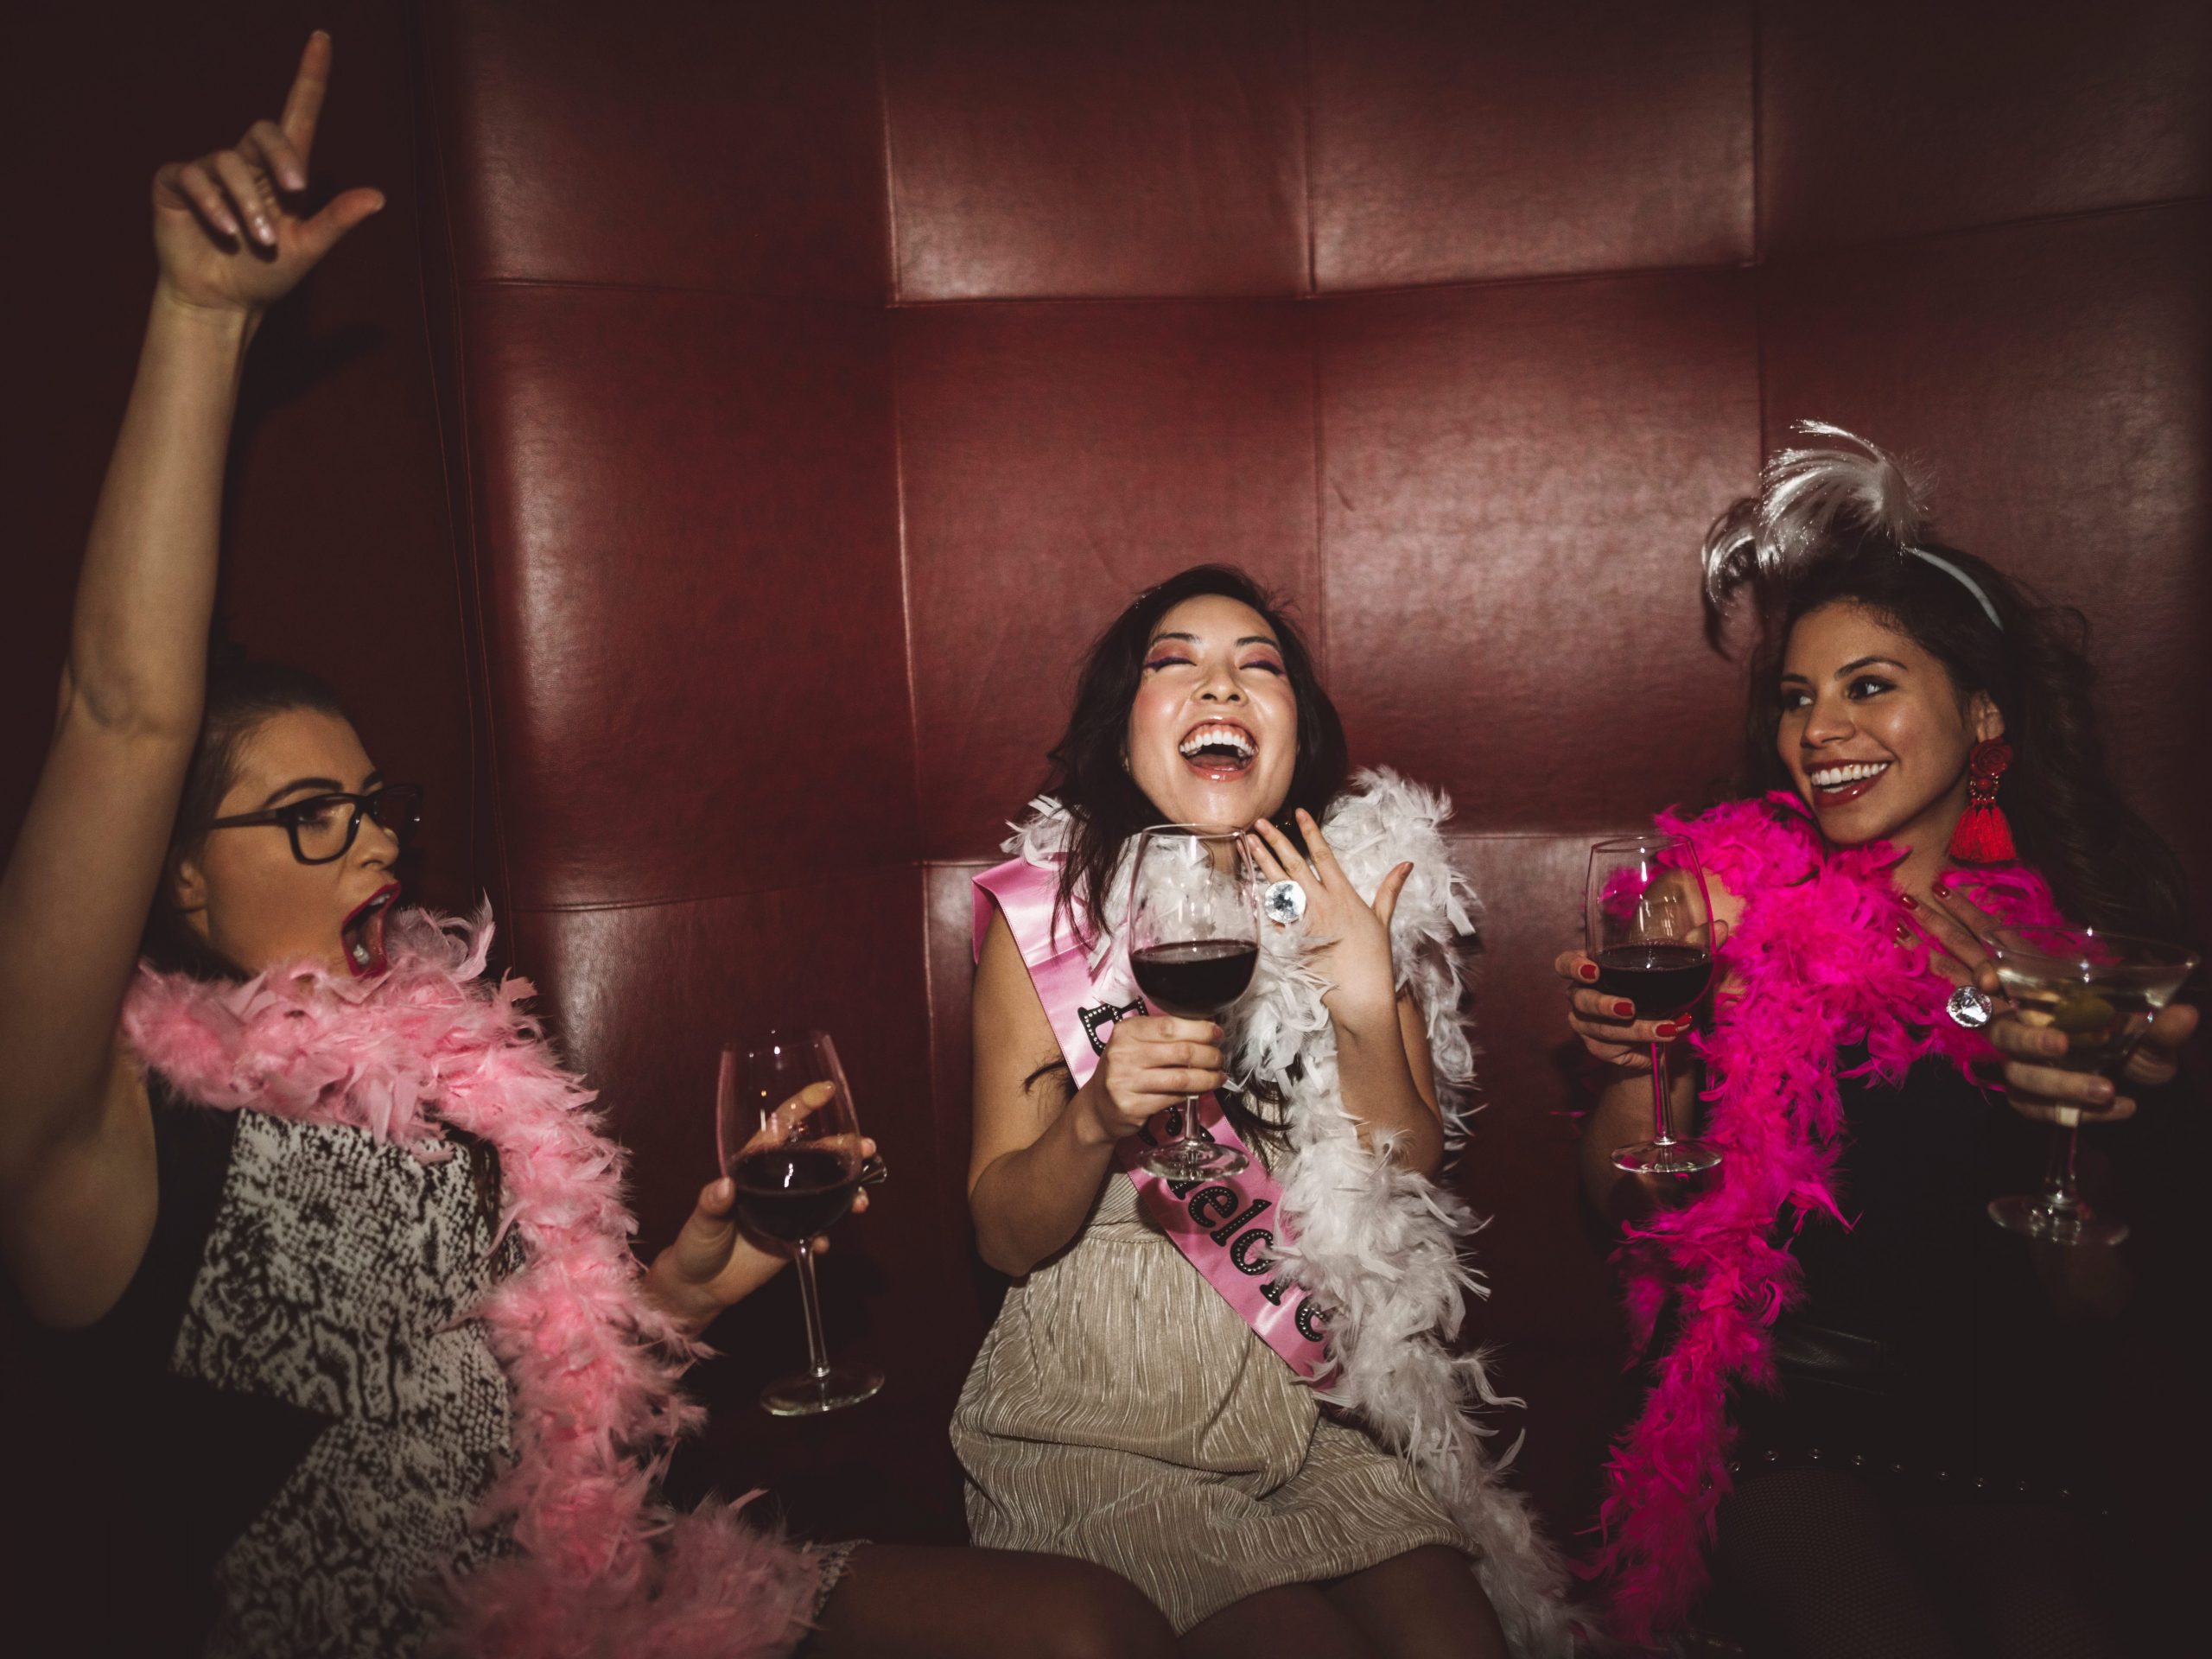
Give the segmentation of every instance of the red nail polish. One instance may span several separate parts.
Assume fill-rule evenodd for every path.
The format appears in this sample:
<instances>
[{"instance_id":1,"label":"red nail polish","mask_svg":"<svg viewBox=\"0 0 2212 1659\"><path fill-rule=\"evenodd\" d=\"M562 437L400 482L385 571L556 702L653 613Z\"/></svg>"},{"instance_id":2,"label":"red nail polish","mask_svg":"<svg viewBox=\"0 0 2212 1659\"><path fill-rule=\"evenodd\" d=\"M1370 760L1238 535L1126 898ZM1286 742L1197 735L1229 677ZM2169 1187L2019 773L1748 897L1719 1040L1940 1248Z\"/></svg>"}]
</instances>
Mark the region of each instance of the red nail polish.
<instances>
[{"instance_id":1,"label":"red nail polish","mask_svg":"<svg viewBox=\"0 0 2212 1659\"><path fill-rule=\"evenodd\" d=\"M1950 889L1946 882L1939 879L1932 884L1932 891L1939 898L1950 896Z\"/></svg>"},{"instance_id":2,"label":"red nail polish","mask_svg":"<svg viewBox=\"0 0 2212 1659\"><path fill-rule=\"evenodd\" d=\"M1901 904L1909 910L1916 911L1919 907L1916 899L1909 893L1899 894Z\"/></svg>"},{"instance_id":3,"label":"red nail polish","mask_svg":"<svg viewBox=\"0 0 2212 1659\"><path fill-rule=\"evenodd\" d=\"M1578 966L1577 972L1579 977L1586 982L1594 982L1599 976L1599 969L1594 963L1584 962Z\"/></svg>"},{"instance_id":4,"label":"red nail polish","mask_svg":"<svg viewBox=\"0 0 2212 1659\"><path fill-rule=\"evenodd\" d=\"M1617 1016L1624 1017L1633 1016L1635 1005L1630 1001L1620 1000L1614 1002L1612 1011Z\"/></svg>"},{"instance_id":5,"label":"red nail polish","mask_svg":"<svg viewBox=\"0 0 2212 1659\"><path fill-rule=\"evenodd\" d=\"M1681 1027L1673 1023L1667 1023L1654 1027L1655 1035L1662 1039L1673 1038L1680 1033Z\"/></svg>"}]
</instances>

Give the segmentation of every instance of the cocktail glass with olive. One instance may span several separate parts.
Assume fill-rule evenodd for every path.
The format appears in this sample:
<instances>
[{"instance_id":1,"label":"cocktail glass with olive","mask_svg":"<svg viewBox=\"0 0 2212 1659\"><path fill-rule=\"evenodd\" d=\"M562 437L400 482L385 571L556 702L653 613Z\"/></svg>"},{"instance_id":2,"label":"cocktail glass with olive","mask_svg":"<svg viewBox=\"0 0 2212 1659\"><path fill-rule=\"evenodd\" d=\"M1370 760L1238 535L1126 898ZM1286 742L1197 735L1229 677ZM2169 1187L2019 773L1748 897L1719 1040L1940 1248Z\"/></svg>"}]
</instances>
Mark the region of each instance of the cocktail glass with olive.
<instances>
[{"instance_id":1,"label":"cocktail glass with olive","mask_svg":"<svg viewBox=\"0 0 2212 1659\"><path fill-rule=\"evenodd\" d=\"M2118 1080L2155 1014L2168 1004L2196 965L2198 958L2182 946L2088 928L2031 926L1998 929L1986 939L2000 980L2020 1020L2027 1025L2056 1029L2067 1037L2065 1053L2042 1064ZM2075 1166L2081 1111L2068 1109L2053 1135L2044 1192L1996 1199L1987 1208L1993 1221L2012 1230L2061 1245L2115 1244L2128 1236L2126 1223L2095 1213L2079 1192Z\"/></svg>"}]
</instances>

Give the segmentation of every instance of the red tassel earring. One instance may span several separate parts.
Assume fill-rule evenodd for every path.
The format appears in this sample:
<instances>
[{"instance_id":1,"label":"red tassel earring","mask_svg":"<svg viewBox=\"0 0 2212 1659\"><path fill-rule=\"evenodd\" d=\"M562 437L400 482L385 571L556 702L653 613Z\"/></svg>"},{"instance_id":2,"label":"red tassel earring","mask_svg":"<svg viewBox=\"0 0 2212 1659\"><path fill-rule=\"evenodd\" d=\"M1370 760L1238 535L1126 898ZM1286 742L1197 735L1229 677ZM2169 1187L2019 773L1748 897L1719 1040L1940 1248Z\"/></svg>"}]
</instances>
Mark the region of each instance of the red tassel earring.
<instances>
[{"instance_id":1,"label":"red tassel earring","mask_svg":"<svg viewBox=\"0 0 2212 1659\"><path fill-rule=\"evenodd\" d=\"M1966 863L1988 863L2012 861L2017 856L2009 823L1996 801L1999 779L2013 759L2011 748L1999 740L1979 741L1968 754L1968 802L1948 846L1950 858Z\"/></svg>"}]
</instances>

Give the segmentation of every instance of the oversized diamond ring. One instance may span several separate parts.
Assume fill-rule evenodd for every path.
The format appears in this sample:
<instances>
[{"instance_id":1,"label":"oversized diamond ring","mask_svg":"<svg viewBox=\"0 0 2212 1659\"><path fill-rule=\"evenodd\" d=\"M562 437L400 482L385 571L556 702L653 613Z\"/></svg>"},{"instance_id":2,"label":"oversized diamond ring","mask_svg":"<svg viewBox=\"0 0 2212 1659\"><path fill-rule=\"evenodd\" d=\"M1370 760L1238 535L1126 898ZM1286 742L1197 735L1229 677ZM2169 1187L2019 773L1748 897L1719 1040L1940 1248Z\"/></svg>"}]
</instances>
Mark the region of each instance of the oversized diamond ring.
<instances>
[{"instance_id":1,"label":"oversized diamond ring","mask_svg":"<svg viewBox=\"0 0 2212 1659\"><path fill-rule=\"evenodd\" d=\"M1301 919L1306 906L1306 893L1299 884L1287 879L1270 883L1262 893L1262 909L1270 920L1281 925L1291 925Z\"/></svg>"},{"instance_id":2,"label":"oversized diamond ring","mask_svg":"<svg viewBox=\"0 0 2212 1659\"><path fill-rule=\"evenodd\" d=\"M1961 1027L1974 1029L1987 1025L1993 1015L1993 1003L1988 996L1973 985L1960 985L1953 991L1946 1005L1946 1010L1950 1019Z\"/></svg>"}]
</instances>

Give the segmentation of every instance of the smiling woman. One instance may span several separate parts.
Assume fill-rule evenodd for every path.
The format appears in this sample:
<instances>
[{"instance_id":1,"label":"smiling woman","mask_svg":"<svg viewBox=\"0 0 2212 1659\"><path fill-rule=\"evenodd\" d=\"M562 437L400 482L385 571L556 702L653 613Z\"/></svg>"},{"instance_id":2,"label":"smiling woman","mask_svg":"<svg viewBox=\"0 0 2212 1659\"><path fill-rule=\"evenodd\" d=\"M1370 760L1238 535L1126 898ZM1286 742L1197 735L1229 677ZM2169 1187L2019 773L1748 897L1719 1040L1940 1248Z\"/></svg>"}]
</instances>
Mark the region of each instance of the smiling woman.
<instances>
[{"instance_id":1,"label":"smiling woman","mask_svg":"<svg viewBox=\"0 0 2212 1659\"><path fill-rule=\"evenodd\" d=\"M1745 728L1748 797L1661 827L1688 837L1707 878L1724 982L1673 1095L1673 1114L1724 1151L1726 1180L1694 1192L1620 1177L1610 1152L1637 1135L1649 1042L1682 1035L1597 987L1598 964L1568 952L1572 1029L1616 1071L1584 1128L1583 1164L1592 1199L1625 1226L1626 1300L1637 1340L1652 1345L1650 1398L1616 1451L1603 1554L1618 1635L1644 1643L1687 1616L1706 1583L1703 1549L1717 1522L1719 1573L1756 1640L1801 1656L2000 1650L2079 1656L2120 1650L2083 1563L2092 1549L2075 1510L2106 1497L2101 1476L2056 1428L2096 1396L2108 1346L2082 1312L2109 1312L2120 1268L2081 1249L2039 1263L1989 1219L1991 1198L2033 1179L2042 1142L2030 1119L2086 1114L2115 1122L2136 1109L2111 1079L2057 1068L2069 1039L1990 1004L1997 982L1982 942L1993 920L2177 935L2185 912L2175 860L2113 789L2095 734L2078 616L2038 605L1987 562L1931 540L1924 506L1892 458L1836 428L1806 428L1822 444L1777 455L1758 494L1722 516L1704 550L1713 617L1740 594L1754 607ZM2119 1084L2137 1090L2168 1082L2196 1013L2178 1003L2158 1014Z\"/></svg>"},{"instance_id":2,"label":"smiling woman","mask_svg":"<svg viewBox=\"0 0 2212 1659\"><path fill-rule=\"evenodd\" d=\"M1268 1645L1306 1654L1563 1652L1562 1574L1521 1503L1485 1463L1477 1413L1493 1390L1478 1358L1452 1351L1468 1277L1459 1253L1475 1221L1436 1178L1471 1072L1453 944L1467 929L1465 883L1444 857L1441 799L1382 772L1351 780L1342 727L1287 611L1239 571L1207 565L1140 594L1090 649L1043 797L1007 849L1017 856L978 879L971 1207L984 1257L1018 1279L972 1370L952 1427L978 1541L1078 1555L1128 1575L1170 1618L1194 1652ZM1263 921L1253 989L1217 1023L1149 1009L1128 963L1131 860L1143 829L1169 822L1245 833L1252 868L1305 899ZM1251 1166L1210 1183L1161 1179L1145 1155L1191 1095L1199 1138L1249 1143Z\"/></svg>"}]
</instances>

